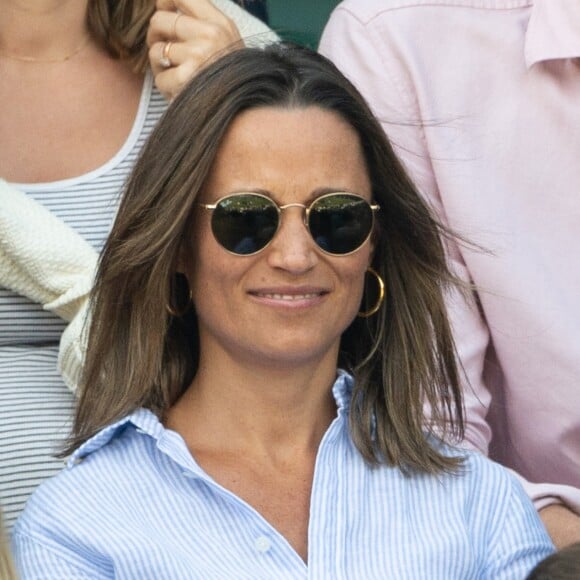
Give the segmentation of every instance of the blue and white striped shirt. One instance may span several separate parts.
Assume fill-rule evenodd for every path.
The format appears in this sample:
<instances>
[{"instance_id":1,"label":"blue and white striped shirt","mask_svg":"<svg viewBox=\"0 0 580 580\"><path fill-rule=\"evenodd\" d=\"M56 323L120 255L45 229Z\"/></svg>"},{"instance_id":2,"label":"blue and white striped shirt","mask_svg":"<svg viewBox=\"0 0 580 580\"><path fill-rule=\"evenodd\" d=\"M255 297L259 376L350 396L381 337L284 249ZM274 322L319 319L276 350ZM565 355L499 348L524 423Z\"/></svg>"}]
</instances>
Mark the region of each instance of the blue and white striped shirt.
<instances>
[{"instance_id":1,"label":"blue and white striped shirt","mask_svg":"<svg viewBox=\"0 0 580 580\"><path fill-rule=\"evenodd\" d=\"M501 467L474 453L466 456L465 471L460 475L404 476L399 469L389 467L371 468L365 463L351 441L347 418L352 379L341 373L333 388L339 412L319 445L312 488L308 540L308 564L303 561L280 534L256 510L210 478L193 459L180 435L165 428L151 412L141 409L96 435L73 454L65 470L36 490L16 526L13 539L16 559L23 580L38 578L199 579L384 579L520 579L540 560L554 549L533 507L517 481Z\"/></svg>"}]
</instances>

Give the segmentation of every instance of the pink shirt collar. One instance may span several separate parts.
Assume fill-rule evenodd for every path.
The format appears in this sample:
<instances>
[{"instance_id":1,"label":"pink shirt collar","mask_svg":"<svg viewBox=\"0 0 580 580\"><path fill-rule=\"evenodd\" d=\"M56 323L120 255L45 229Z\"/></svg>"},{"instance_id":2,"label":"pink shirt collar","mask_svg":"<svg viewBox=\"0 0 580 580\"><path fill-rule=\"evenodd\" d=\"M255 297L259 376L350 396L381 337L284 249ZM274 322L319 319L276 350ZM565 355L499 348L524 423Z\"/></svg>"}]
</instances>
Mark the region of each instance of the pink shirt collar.
<instances>
[{"instance_id":1,"label":"pink shirt collar","mask_svg":"<svg viewBox=\"0 0 580 580\"><path fill-rule=\"evenodd\" d=\"M525 43L525 60L528 68L539 62L550 60L580 57L580 0L535 0L527 29Z\"/></svg>"}]
</instances>

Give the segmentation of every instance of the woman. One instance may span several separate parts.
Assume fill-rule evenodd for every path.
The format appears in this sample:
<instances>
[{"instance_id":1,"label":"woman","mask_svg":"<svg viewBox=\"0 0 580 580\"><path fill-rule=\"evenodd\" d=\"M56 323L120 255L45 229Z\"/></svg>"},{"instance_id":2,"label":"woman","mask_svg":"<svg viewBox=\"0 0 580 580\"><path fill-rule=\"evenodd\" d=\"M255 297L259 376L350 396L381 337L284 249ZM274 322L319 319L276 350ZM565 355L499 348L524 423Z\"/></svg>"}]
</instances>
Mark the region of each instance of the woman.
<instances>
[{"instance_id":1,"label":"woman","mask_svg":"<svg viewBox=\"0 0 580 580\"><path fill-rule=\"evenodd\" d=\"M49 577L142 578L521 578L553 548L534 510L517 483L501 468L476 455L462 455L440 443L434 433L461 431L461 402L453 345L442 299L443 285L451 282L437 225L406 177L379 126L359 94L327 60L303 48L275 47L236 51L208 67L179 95L150 139L130 179L99 266L83 385L70 446L69 468L34 493L14 532L16 559L24 578L42 572ZM432 406L432 432L423 433L423 404Z\"/></svg>"},{"instance_id":2,"label":"woman","mask_svg":"<svg viewBox=\"0 0 580 580\"><path fill-rule=\"evenodd\" d=\"M0 21L0 135L0 176L21 191L31 201L37 201L85 240L86 248L76 243L66 249L82 258L73 262L73 273L90 285L92 258L84 259L91 250L99 250L109 230L121 189L144 141L166 107L165 99L153 86L153 76L166 96L172 97L182 82L212 55L236 44L241 36L259 37L267 28L227 0L218 0L215 8L209 0L180 0L178 14L174 3L159 0L157 12L153 0L127 0L116 2L104 0L5 0ZM65 324L58 315L70 319L78 302L64 313L56 308L57 315L34 303L44 292L30 294L9 290L6 280L18 267L18 253L9 255L7 267L2 261L0 301L0 503L5 509L7 527L11 525L31 491L45 478L61 468L62 463L51 457L62 436L66 435L72 402L56 368L58 341ZM43 302L52 303L60 291L60 279L44 253L45 222L33 222L32 255L37 255L47 274L40 283L42 292L48 279L50 291ZM15 209L6 184L1 185L0 202L9 216ZM40 281L26 278L26 286L38 287ZM161 66L160 61L166 51L170 66ZM27 274L39 272L24 261ZM65 277L71 275L70 265L63 264ZM146 64L149 50L153 65L151 71ZM6 231L0 231L5 251ZM149 33L150 49L144 41Z\"/></svg>"}]
</instances>

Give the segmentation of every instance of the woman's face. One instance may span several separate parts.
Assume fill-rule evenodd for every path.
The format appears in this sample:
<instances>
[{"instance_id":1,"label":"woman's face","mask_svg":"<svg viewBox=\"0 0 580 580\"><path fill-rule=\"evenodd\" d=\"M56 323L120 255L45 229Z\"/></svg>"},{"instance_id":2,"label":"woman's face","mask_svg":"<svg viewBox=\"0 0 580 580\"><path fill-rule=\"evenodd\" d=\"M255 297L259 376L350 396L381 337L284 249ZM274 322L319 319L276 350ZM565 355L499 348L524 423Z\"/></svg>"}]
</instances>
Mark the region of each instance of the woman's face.
<instances>
[{"instance_id":1,"label":"woman's face","mask_svg":"<svg viewBox=\"0 0 580 580\"><path fill-rule=\"evenodd\" d=\"M276 366L285 366L318 361L325 357L337 358L341 335L355 317L360 305L365 271L371 260L372 245L369 240L351 255L333 256L320 251L304 224L302 207L290 207L282 211L280 227L271 243L255 255L239 256L227 252L215 239L211 229L211 211L198 207L189 255L193 258L182 267L188 278L199 325L201 357L215 357L225 353L239 362ZM257 192L269 196L279 205L295 203L309 204L312 200L329 191L355 192L370 202L371 188L358 135L340 116L317 107L299 109L266 107L247 111L239 115L232 124L221 145L208 182L199 201L210 204L227 195L240 192Z\"/></svg>"}]
</instances>

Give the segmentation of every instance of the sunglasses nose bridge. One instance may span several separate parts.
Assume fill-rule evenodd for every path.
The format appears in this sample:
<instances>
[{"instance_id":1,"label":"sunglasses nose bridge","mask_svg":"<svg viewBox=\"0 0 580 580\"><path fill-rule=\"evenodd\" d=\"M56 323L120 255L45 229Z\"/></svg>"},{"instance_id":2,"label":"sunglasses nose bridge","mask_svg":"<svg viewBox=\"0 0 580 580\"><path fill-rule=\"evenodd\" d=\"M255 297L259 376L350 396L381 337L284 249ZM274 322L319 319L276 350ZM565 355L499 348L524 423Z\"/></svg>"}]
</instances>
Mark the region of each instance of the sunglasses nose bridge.
<instances>
[{"instance_id":1,"label":"sunglasses nose bridge","mask_svg":"<svg viewBox=\"0 0 580 580\"><path fill-rule=\"evenodd\" d=\"M282 206L277 206L280 214L285 210L293 207L297 207L302 209L302 217L304 225L308 227L307 221L308 219L308 215L309 207L304 204L295 202L296 203L292 203L281 205Z\"/></svg>"},{"instance_id":2,"label":"sunglasses nose bridge","mask_svg":"<svg viewBox=\"0 0 580 580\"><path fill-rule=\"evenodd\" d=\"M296 203L291 203L279 206L278 206L281 211L291 207L299 207L306 211L307 207L305 204L294 202Z\"/></svg>"}]
</instances>

